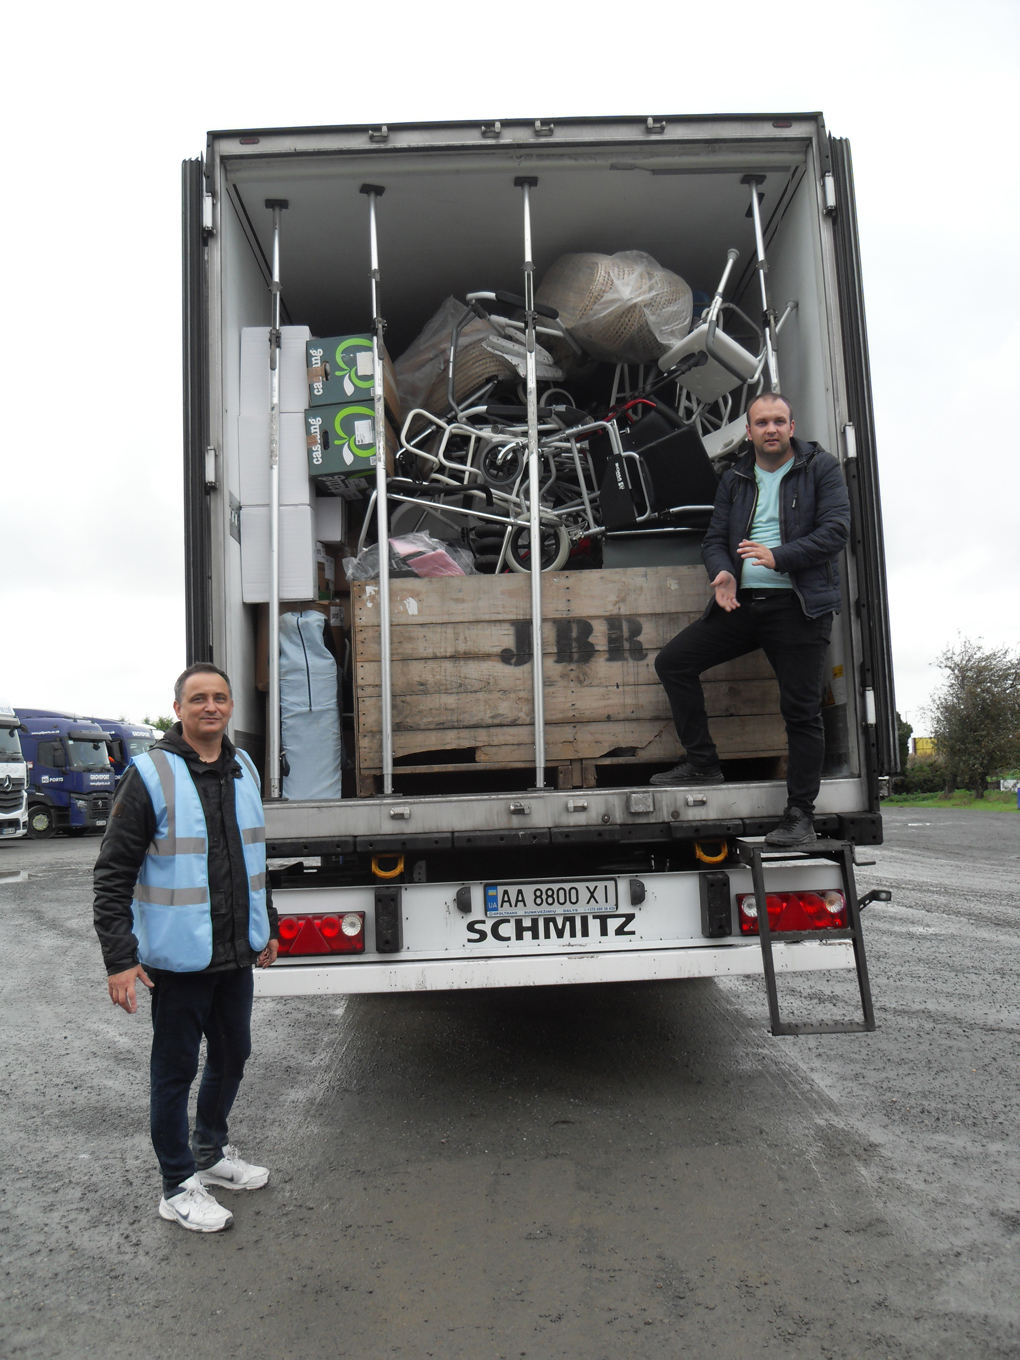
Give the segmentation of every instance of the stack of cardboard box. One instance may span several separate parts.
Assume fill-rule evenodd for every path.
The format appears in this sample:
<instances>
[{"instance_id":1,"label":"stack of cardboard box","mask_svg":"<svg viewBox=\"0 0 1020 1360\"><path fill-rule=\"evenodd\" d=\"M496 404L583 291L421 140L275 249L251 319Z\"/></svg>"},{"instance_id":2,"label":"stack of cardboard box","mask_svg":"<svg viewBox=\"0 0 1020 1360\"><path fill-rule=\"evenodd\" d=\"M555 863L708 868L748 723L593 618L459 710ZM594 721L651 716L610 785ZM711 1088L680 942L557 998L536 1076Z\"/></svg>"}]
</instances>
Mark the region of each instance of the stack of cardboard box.
<instances>
[{"instance_id":1,"label":"stack of cardboard box","mask_svg":"<svg viewBox=\"0 0 1020 1360\"><path fill-rule=\"evenodd\" d=\"M372 337L364 334L313 340L307 327L281 328L280 371L280 612L315 609L329 618L338 657L343 660L346 630L350 627L350 587L343 573L342 558L349 556L347 503L367 495L366 479L374 479L376 463ZM242 583L244 601L259 604L255 681L261 691L268 687L269 509L269 328L255 327L242 330L239 435ZM387 461L390 472L400 424L400 406L392 364L385 355L384 381L387 421Z\"/></svg>"},{"instance_id":2,"label":"stack of cardboard box","mask_svg":"<svg viewBox=\"0 0 1020 1360\"><path fill-rule=\"evenodd\" d=\"M375 475L377 446L374 403L374 364L372 338L368 333L307 341L306 348L309 409L304 412L309 473L320 491L355 499L360 495L358 483ZM387 472L391 472L398 442L394 430L400 428L400 405L393 365L384 351L383 382L386 411L386 448Z\"/></svg>"}]
</instances>

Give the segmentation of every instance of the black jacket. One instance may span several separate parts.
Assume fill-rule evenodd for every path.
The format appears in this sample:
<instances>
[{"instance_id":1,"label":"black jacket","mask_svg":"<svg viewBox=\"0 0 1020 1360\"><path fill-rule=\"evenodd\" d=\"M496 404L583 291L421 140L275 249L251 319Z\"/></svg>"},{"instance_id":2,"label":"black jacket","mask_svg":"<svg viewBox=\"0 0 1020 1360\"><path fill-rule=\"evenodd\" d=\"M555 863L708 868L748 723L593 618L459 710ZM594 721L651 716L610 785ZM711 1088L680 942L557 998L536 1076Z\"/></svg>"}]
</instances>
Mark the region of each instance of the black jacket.
<instances>
[{"instance_id":1,"label":"black jacket","mask_svg":"<svg viewBox=\"0 0 1020 1360\"><path fill-rule=\"evenodd\" d=\"M816 443L791 439L795 462L780 484L780 523L781 545L772 550L777 570L788 574L807 618L839 611L841 600L837 557L849 538L850 508L847 488L838 461ZM702 555L711 580L721 571L731 572L739 584L742 561L736 550L740 541L749 537L757 502L757 485L754 474L754 450L721 477L712 519L702 545Z\"/></svg>"},{"instance_id":2,"label":"black jacket","mask_svg":"<svg viewBox=\"0 0 1020 1360\"><path fill-rule=\"evenodd\" d=\"M249 942L249 893L242 841L236 819L233 781L242 776L232 743L224 736L220 758L215 763L205 764L183 737L179 722L155 745L185 759L198 791L207 823L209 884L213 935L212 958L207 972L251 965L257 957ZM134 765L130 767L120 784L94 871L94 920L108 974L118 973L138 964L137 941L132 928L132 896L140 868L156 829L156 817L146 785ZM267 879L266 892L271 937L277 938L277 919Z\"/></svg>"}]
</instances>

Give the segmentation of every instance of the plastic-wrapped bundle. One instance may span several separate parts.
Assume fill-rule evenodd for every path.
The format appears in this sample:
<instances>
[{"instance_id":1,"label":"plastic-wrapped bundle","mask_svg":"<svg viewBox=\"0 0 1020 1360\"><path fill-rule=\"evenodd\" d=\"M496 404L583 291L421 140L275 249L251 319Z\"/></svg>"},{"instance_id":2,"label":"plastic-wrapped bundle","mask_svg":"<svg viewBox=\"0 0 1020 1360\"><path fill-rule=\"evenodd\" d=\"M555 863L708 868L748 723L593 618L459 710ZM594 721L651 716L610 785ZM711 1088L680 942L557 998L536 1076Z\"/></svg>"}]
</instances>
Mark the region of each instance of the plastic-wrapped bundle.
<instances>
[{"instance_id":1,"label":"plastic-wrapped bundle","mask_svg":"<svg viewBox=\"0 0 1020 1360\"><path fill-rule=\"evenodd\" d=\"M561 255L547 272L536 295L539 301L557 308L562 323L591 357L611 363L651 363L689 333L693 308L692 290L683 279L660 266L648 253L627 250L610 256L592 253Z\"/></svg>"},{"instance_id":2,"label":"plastic-wrapped bundle","mask_svg":"<svg viewBox=\"0 0 1020 1360\"><path fill-rule=\"evenodd\" d=\"M280 616L280 681L281 737L289 768L282 785L284 797L291 799L339 799L341 795L342 743L338 697L338 672L336 660L326 646L324 631L329 625L320 612L308 610L300 613L285 613Z\"/></svg>"},{"instance_id":3,"label":"plastic-wrapped bundle","mask_svg":"<svg viewBox=\"0 0 1020 1360\"><path fill-rule=\"evenodd\" d=\"M453 544L439 540L426 533L420 532L389 538L391 576L431 578L442 576L459 576L477 574L471 554ZM343 558L343 565L346 577L349 582L377 579L379 575L379 551L377 543L364 548L356 557Z\"/></svg>"},{"instance_id":4,"label":"plastic-wrapped bundle","mask_svg":"<svg viewBox=\"0 0 1020 1360\"><path fill-rule=\"evenodd\" d=\"M453 297L448 297L417 337L394 364L402 407L406 413L416 407L441 416L448 408L448 374L451 339L455 325L465 315L472 316L460 332L457 352L455 398L458 404L491 379L516 379L522 375L524 345L508 342L488 320L477 317ZM553 366L550 354L539 351L539 377L553 379L562 378L562 372Z\"/></svg>"}]
</instances>

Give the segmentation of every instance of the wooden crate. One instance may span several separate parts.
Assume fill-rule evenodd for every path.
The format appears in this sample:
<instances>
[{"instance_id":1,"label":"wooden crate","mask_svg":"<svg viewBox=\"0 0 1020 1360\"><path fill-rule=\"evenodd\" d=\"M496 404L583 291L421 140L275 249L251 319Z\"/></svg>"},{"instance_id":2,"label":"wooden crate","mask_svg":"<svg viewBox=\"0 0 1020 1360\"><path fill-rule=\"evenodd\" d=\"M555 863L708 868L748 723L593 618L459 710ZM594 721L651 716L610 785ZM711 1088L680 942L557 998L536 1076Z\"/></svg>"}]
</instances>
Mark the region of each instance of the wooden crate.
<instances>
[{"instance_id":1,"label":"wooden crate","mask_svg":"<svg viewBox=\"0 0 1020 1360\"><path fill-rule=\"evenodd\" d=\"M594 784L596 764L667 762L681 754L668 703L652 664L659 648L703 612L709 593L703 568L680 566L546 574L543 578L543 636L547 765L559 767L560 786ZM414 757L399 767L403 772L533 766L530 580L522 574L391 581L394 759ZM763 655L758 652L706 672L704 684L711 729L722 759L784 755L786 746L776 681ZM373 794L381 767L381 716L377 582L364 582L352 587L357 777L359 794ZM460 761L437 757L439 753L464 752Z\"/></svg>"}]
</instances>

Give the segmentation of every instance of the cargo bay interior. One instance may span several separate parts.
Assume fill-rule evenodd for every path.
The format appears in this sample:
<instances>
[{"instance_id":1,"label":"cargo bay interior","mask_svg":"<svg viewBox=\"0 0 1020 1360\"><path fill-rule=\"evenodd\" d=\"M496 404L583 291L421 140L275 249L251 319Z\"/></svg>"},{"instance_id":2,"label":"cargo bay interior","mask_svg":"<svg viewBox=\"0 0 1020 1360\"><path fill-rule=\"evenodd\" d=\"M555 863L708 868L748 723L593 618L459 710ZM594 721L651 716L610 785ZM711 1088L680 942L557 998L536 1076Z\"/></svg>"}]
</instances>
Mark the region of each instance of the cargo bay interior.
<instances>
[{"instance_id":1,"label":"cargo bay interior","mask_svg":"<svg viewBox=\"0 0 1020 1360\"><path fill-rule=\"evenodd\" d=\"M259 759L263 756L265 693L256 683L260 606L244 600L241 581L243 542L238 433L242 404L239 355L242 329L269 324L272 221L265 199L287 199L281 230L281 270L284 325L307 326L313 338L366 333L371 323L367 200L359 188L369 182L386 189L378 204L381 299L389 355L397 361L446 299L479 290L522 292L522 194L513 181L522 173L539 177L531 198L536 281L565 253L643 251L687 282L706 302L713 295L730 247L741 252L725 295L760 320L753 225L744 175L758 173L772 303L780 314L789 300L798 304L781 331L778 358L782 389L794 405L798 435L838 452L834 388L838 341L828 326L818 195L810 147L754 145L753 150L642 144L631 147L528 150L493 145L468 151L393 151L355 156L245 157L221 162L217 248L220 334L211 341L219 356L219 429L212 431L223 456L218 530L224 538L224 655L235 678L237 739ZM826 777L855 774L857 757L848 736L848 691L841 677L850 652L849 615L845 609L833 634L826 722ZM400 768L422 762L396 760L395 788L410 793L528 787L527 760L464 782L470 754L433 751L433 760L449 762L449 777L424 780ZM687 522L686 534L673 535L677 556L663 558L662 529L627 559L628 564L696 561L698 541ZM335 636L339 660L351 678L351 608L343 581L324 584L320 566L318 584L343 599L343 634ZM598 767L598 783L644 783L650 767L607 759ZM354 548L368 492L346 505L346 546L326 544L336 563ZM776 777L782 772L775 760L729 762L728 779ZM347 765L355 748L350 683L343 703ZM603 409L608 407L614 366L603 363L593 384L604 386ZM352 771L344 778L344 797L356 791Z\"/></svg>"}]
</instances>

